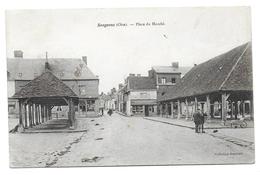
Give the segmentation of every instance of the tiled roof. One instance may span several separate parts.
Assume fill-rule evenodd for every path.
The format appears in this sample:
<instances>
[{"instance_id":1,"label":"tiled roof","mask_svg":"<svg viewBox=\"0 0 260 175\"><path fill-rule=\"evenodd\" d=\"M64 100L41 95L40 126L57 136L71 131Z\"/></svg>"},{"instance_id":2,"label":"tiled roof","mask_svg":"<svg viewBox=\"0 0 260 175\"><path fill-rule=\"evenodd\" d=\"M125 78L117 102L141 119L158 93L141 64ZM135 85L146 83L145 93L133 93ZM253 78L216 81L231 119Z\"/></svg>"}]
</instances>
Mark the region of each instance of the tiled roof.
<instances>
[{"instance_id":1,"label":"tiled roof","mask_svg":"<svg viewBox=\"0 0 260 175\"><path fill-rule=\"evenodd\" d=\"M160 89L158 95L158 100L161 101L180 98L213 92L222 90L229 91L252 91L252 61L251 42L249 42L233 49L225 53L207 61L194 67L182 78L180 83L170 87Z\"/></svg>"},{"instance_id":2,"label":"tiled roof","mask_svg":"<svg viewBox=\"0 0 260 175\"><path fill-rule=\"evenodd\" d=\"M31 81L23 87L20 91L16 92L13 96L13 98L23 98L42 97L77 97L77 95L65 84L59 79L50 72L48 71L44 73Z\"/></svg>"},{"instance_id":3,"label":"tiled roof","mask_svg":"<svg viewBox=\"0 0 260 175\"><path fill-rule=\"evenodd\" d=\"M160 73L180 73L184 75L192 68L190 67L183 67L175 68L171 66L153 66L152 68L155 72Z\"/></svg>"},{"instance_id":4,"label":"tiled roof","mask_svg":"<svg viewBox=\"0 0 260 175\"><path fill-rule=\"evenodd\" d=\"M152 89L156 89L156 86L154 80L149 77L135 76L129 76L128 78L129 84L128 88L131 90L143 90Z\"/></svg>"},{"instance_id":5,"label":"tiled roof","mask_svg":"<svg viewBox=\"0 0 260 175\"><path fill-rule=\"evenodd\" d=\"M49 58L48 61L50 68L51 71L54 75L63 80L68 80L72 79L76 80L85 79L98 79L87 66L83 60L79 59L61 59L57 58L53 59ZM46 59L36 59L16 58L9 58L8 57L7 62L8 80L31 80L40 75L44 72Z\"/></svg>"}]
</instances>

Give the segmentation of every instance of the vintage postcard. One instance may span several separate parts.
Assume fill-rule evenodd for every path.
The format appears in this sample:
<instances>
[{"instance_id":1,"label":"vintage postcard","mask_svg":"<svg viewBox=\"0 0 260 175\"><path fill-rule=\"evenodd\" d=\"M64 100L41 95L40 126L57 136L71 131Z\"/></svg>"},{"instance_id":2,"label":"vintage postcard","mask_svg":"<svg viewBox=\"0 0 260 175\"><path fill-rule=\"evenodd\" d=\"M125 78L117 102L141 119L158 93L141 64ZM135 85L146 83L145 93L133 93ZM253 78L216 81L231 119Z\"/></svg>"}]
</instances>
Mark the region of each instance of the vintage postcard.
<instances>
[{"instance_id":1,"label":"vintage postcard","mask_svg":"<svg viewBox=\"0 0 260 175\"><path fill-rule=\"evenodd\" d=\"M251 19L250 7L174 7L170 8L65 9L23 10L6 10L7 73L8 95L9 151L10 168L38 167L63 167L163 165L233 164L252 164L255 160L253 85L252 66Z\"/></svg>"}]
</instances>

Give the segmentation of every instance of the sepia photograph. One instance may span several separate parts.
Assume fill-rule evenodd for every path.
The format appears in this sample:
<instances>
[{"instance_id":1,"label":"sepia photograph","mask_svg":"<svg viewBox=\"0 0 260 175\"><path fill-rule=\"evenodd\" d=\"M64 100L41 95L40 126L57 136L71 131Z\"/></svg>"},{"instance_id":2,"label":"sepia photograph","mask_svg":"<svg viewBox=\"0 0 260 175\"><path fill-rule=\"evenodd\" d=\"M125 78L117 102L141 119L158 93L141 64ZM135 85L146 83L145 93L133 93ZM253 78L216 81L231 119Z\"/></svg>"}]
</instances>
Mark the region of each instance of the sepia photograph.
<instances>
[{"instance_id":1,"label":"sepia photograph","mask_svg":"<svg viewBox=\"0 0 260 175\"><path fill-rule=\"evenodd\" d=\"M254 109L252 54L252 46L251 23L251 8L246 6L231 6L229 7L180 7L136 8L93 8L71 9L11 9L5 11L7 89L9 153L9 167L14 168L92 167L115 166L199 165L255 164Z\"/></svg>"}]
</instances>

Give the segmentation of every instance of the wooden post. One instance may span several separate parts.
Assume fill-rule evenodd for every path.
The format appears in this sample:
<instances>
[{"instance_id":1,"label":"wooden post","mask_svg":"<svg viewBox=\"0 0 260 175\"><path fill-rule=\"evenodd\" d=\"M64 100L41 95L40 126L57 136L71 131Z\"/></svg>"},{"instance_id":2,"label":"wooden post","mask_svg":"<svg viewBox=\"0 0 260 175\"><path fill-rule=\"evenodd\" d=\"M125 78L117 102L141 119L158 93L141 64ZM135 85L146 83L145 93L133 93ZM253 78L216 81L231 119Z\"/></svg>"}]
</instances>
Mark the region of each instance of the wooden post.
<instances>
[{"instance_id":1,"label":"wooden post","mask_svg":"<svg viewBox=\"0 0 260 175\"><path fill-rule=\"evenodd\" d=\"M189 112L188 99L186 97L185 101L186 113L186 119L190 118L189 117Z\"/></svg>"},{"instance_id":2,"label":"wooden post","mask_svg":"<svg viewBox=\"0 0 260 175\"><path fill-rule=\"evenodd\" d=\"M234 113L235 119L237 119L238 113L238 101L235 101L234 104L235 109Z\"/></svg>"},{"instance_id":3,"label":"wooden post","mask_svg":"<svg viewBox=\"0 0 260 175\"><path fill-rule=\"evenodd\" d=\"M25 128L29 127L28 126L28 122L26 121L28 121L27 112L27 105L28 104L24 103L24 116L25 124Z\"/></svg>"},{"instance_id":4,"label":"wooden post","mask_svg":"<svg viewBox=\"0 0 260 175\"><path fill-rule=\"evenodd\" d=\"M33 112L35 112L34 108L34 104L33 103L31 107L32 113L32 125L35 126L35 113Z\"/></svg>"},{"instance_id":5,"label":"wooden post","mask_svg":"<svg viewBox=\"0 0 260 175\"><path fill-rule=\"evenodd\" d=\"M242 116L244 119L245 115L245 103L246 102L242 101Z\"/></svg>"},{"instance_id":6,"label":"wooden post","mask_svg":"<svg viewBox=\"0 0 260 175\"><path fill-rule=\"evenodd\" d=\"M31 104L29 102L28 106L29 120L29 127L32 127L32 117Z\"/></svg>"},{"instance_id":7,"label":"wooden post","mask_svg":"<svg viewBox=\"0 0 260 175\"><path fill-rule=\"evenodd\" d=\"M174 107L174 103L173 102L169 103L171 104L171 118L174 118L174 112L173 114Z\"/></svg>"},{"instance_id":8,"label":"wooden post","mask_svg":"<svg viewBox=\"0 0 260 175\"><path fill-rule=\"evenodd\" d=\"M48 122L49 118L49 111L48 110L49 106L47 104L45 109L46 111L46 119Z\"/></svg>"},{"instance_id":9,"label":"wooden post","mask_svg":"<svg viewBox=\"0 0 260 175\"><path fill-rule=\"evenodd\" d=\"M51 112L52 108L51 110L51 106L48 107L49 120L51 120L51 114L52 116Z\"/></svg>"},{"instance_id":10,"label":"wooden post","mask_svg":"<svg viewBox=\"0 0 260 175\"><path fill-rule=\"evenodd\" d=\"M37 107L38 121L39 124L41 124L41 116L40 109L40 105L38 103Z\"/></svg>"},{"instance_id":11,"label":"wooden post","mask_svg":"<svg viewBox=\"0 0 260 175\"><path fill-rule=\"evenodd\" d=\"M195 111L193 112L197 112L198 106L197 96L196 98L195 96L194 103Z\"/></svg>"},{"instance_id":12,"label":"wooden post","mask_svg":"<svg viewBox=\"0 0 260 175\"><path fill-rule=\"evenodd\" d=\"M75 108L73 100L71 98L71 106L72 110L71 108L72 122L72 126L75 127Z\"/></svg>"},{"instance_id":13,"label":"wooden post","mask_svg":"<svg viewBox=\"0 0 260 175\"><path fill-rule=\"evenodd\" d=\"M71 99L69 99L68 102L69 111L68 112L68 117L70 125L71 127L72 125L72 108Z\"/></svg>"},{"instance_id":14,"label":"wooden post","mask_svg":"<svg viewBox=\"0 0 260 175\"><path fill-rule=\"evenodd\" d=\"M240 114L240 107L241 101L238 101L237 103L237 107L238 111L237 110L238 113L238 117Z\"/></svg>"},{"instance_id":15,"label":"wooden post","mask_svg":"<svg viewBox=\"0 0 260 175\"><path fill-rule=\"evenodd\" d=\"M226 113L227 111L226 106L227 102L226 101L227 97L226 93L222 93L221 96L221 113L222 121L225 122L226 122Z\"/></svg>"},{"instance_id":16,"label":"wooden post","mask_svg":"<svg viewBox=\"0 0 260 175\"><path fill-rule=\"evenodd\" d=\"M254 112L253 99L250 99L250 119L253 120L254 120Z\"/></svg>"},{"instance_id":17,"label":"wooden post","mask_svg":"<svg viewBox=\"0 0 260 175\"><path fill-rule=\"evenodd\" d=\"M159 105L160 115L160 117L163 117L162 104L161 102Z\"/></svg>"},{"instance_id":18,"label":"wooden post","mask_svg":"<svg viewBox=\"0 0 260 175\"><path fill-rule=\"evenodd\" d=\"M210 106L210 97L208 94L206 97L206 103L207 111L206 112L207 116L210 116L210 111L211 113Z\"/></svg>"},{"instance_id":19,"label":"wooden post","mask_svg":"<svg viewBox=\"0 0 260 175\"><path fill-rule=\"evenodd\" d=\"M48 108L46 104L44 107L44 111L45 121L48 121Z\"/></svg>"},{"instance_id":20,"label":"wooden post","mask_svg":"<svg viewBox=\"0 0 260 175\"><path fill-rule=\"evenodd\" d=\"M35 104L35 117L36 125L38 125L39 124L38 119L38 106L39 105Z\"/></svg>"},{"instance_id":21,"label":"wooden post","mask_svg":"<svg viewBox=\"0 0 260 175\"><path fill-rule=\"evenodd\" d=\"M181 117L181 107L180 100L177 101L178 107L178 114L177 118L180 119Z\"/></svg>"},{"instance_id":22,"label":"wooden post","mask_svg":"<svg viewBox=\"0 0 260 175\"><path fill-rule=\"evenodd\" d=\"M23 123L22 110L22 102L20 99L18 103L19 103L19 124L22 128L23 127Z\"/></svg>"},{"instance_id":23,"label":"wooden post","mask_svg":"<svg viewBox=\"0 0 260 175\"><path fill-rule=\"evenodd\" d=\"M42 123L44 123L44 105L41 105L41 115Z\"/></svg>"},{"instance_id":24,"label":"wooden post","mask_svg":"<svg viewBox=\"0 0 260 175\"><path fill-rule=\"evenodd\" d=\"M231 100L231 115L230 113L232 120L233 118L233 111L234 113L233 106L233 102Z\"/></svg>"},{"instance_id":25,"label":"wooden post","mask_svg":"<svg viewBox=\"0 0 260 175\"><path fill-rule=\"evenodd\" d=\"M41 111L39 103L37 109L38 107L38 123L41 124Z\"/></svg>"},{"instance_id":26,"label":"wooden post","mask_svg":"<svg viewBox=\"0 0 260 175\"><path fill-rule=\"evenodd\" d=\"M165 105L165 109L166 113L165 111L165 117L168 118L169 112L168 107L168 103L166 101Z\"/></svg>"}]
</instances>

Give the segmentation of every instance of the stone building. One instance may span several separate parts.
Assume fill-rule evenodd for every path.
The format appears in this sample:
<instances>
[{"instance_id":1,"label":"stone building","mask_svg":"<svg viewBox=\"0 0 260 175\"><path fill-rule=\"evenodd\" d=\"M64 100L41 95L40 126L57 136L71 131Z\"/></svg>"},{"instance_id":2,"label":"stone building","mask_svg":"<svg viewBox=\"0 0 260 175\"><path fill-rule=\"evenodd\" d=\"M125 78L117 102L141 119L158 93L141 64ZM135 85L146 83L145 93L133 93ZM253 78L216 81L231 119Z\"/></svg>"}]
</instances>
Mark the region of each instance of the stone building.
<instances>
[{"instance_id":1,"label":"stone building","mask_svg":"<svg viewBox=\"0 0 260 175\"><path fill-rule=\"evenodd\" d=\"M82 57L82 59L66 58L53 58L33 59L23 58L23 54L22 51L14 51L14 58L7 58L7 68L8 90L8 108L9 116L16 115L18 114L18 104L17 100L11 98L14 94L16 92L20 91L25 85L36 77L40 76L46 69L50 70L53 74L60 79L77 94L79 98L79 102L76 108L76 113L83 116L90 115L96 115L98 111L98 95L99 79L89 68L87 64L87 57ZM61 109L67 114L67 108L65 107L62 109L62 107L57 109L59 112ZM54 107L53 111L56 110Z\"/></svg>"},{"instance_id":2,"label":"stone building","mask_svg":"<svg viewBox=\"0 0 260 175\"><path fill-rule=\"evenodd\" d=\"M142 76L140 75L131 74L126 78L126 82L125 86L120 89L119 88L118 98L121 99L118 103L120 104L119 108L121 113L122 112L129 116L151 116L156 114L157 112L157 107L156 103L157 95L157 90L154 81L149 77Z\"/></svg>"}]
</instances>

